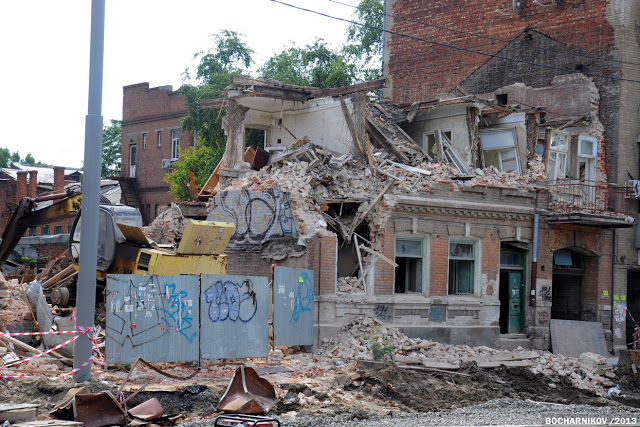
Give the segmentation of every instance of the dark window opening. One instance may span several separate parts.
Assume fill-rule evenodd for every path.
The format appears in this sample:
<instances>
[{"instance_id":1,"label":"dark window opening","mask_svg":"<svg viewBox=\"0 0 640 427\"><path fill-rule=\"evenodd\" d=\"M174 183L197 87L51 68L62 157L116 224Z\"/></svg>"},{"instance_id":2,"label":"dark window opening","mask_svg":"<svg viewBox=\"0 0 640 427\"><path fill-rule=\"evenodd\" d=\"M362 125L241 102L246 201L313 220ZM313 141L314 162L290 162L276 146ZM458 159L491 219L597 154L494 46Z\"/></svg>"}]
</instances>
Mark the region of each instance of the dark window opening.
<instances>
[{"instance_id":1,"label":"dark window opening","mask_svg":"<svg viewBox=\"0 0 640 427\"><path fill-rule=\"evenodd\" d=\"M266 130L251 128L245 128L245 147L250 147L255 149L260 148L264 148L266 145L266 134L267 134Z\"/></svg>"},{"instance_id":2,"label":"dark window opening","mask_svg":"<svg viewBox=\"0 0 640 427\"><path fill-rule=\"evenodd\" d=\"M395 278L394 289L395 293L422 293L422 276L424 243L422 239L408 238L396 238L395 253L395 261L398 265L395 270Z\"/></svg>"},{"instance_id":3,"label":"dark window opening","mask_svg":"<svg viewBox=\"0 0 640 427\"><path fill-rule=\"evenodd\" d=\"M364 250L360 249L360 261L358 258L358 253L356 248L355 239L352 238L350 242L346 242L342 235L333 225L329 224L328 229L336 233L338 242L337 267L338 291L343 292L364 293L364 281L360 280L355 288L356 283L361 276L360 262L364 263L363 268L367 269L366 260L367 254ZM365 220L356 229L356 233L368 240L370 233L369 226ZM370 246L367 242L358 239L358 245Z\"/></svg>"},{"instance_id":4,"label":"dark window opening","mask_svg":"<svg viewBox=\"0 0 640 427\"><path fill-rule=\"evenodd\" d=\"M57 225L55 226L54 227L54 234L62 234L63 232L63 226L61 225Z\"/></svg>"},{"instance_id":5,"label":"dark window opening","mask_svg":"<svg viewBox=\"0 0 640 427\"><path fill-rule=\"evenodd\" d=\"M508 102L508 95L506 94L497 94L496 97L496 101L498 105L506 106Z\"/></svg>"},{"instance_id":6,"label":"dark window opening","mask_svg":"<svg viewBox=\"0 0 640 427\"><path fill-rule=\"evenodd\" d=\"M33 226L29 227L29 236L36 236L38 235L37 231L37 227L36 226Z\"/></svg>"},{"instance_id":7,"label":"dark window opening","mask_svg":"<svg viewBox=\"0 0 640 427\"><path fill-rule=\"evenodd\" d=\"M41 226L41 235L45 236L46 235L50 235L50 226L48 225L45 225Z\"/></svg>"}]
</instances>

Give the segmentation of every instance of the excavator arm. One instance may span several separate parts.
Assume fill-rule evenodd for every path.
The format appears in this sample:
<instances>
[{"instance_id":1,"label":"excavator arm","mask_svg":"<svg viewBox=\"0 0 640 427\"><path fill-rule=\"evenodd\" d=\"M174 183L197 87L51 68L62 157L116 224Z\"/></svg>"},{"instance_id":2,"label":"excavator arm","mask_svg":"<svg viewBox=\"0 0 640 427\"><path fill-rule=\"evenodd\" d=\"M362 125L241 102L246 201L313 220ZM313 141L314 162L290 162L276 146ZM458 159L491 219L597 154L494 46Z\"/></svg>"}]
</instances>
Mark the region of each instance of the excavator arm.
<instances>
[{"instance_id":1,"label":"excavator arm","mask_svg":"<svg viewBox=\"0 0 640 427\"><path fill-rule=\"evenodd\" d=\"M30 227L57 221L61 219L74 216L81 206L82 196L80 193L61 193L35 198L25 198L21 199L9 220L4 230L0 244L0 266L5 263L28 228ZM54 203L43 208L37 210L37 202L48 201L53 199Z\"/></svg>"}]
</instances>

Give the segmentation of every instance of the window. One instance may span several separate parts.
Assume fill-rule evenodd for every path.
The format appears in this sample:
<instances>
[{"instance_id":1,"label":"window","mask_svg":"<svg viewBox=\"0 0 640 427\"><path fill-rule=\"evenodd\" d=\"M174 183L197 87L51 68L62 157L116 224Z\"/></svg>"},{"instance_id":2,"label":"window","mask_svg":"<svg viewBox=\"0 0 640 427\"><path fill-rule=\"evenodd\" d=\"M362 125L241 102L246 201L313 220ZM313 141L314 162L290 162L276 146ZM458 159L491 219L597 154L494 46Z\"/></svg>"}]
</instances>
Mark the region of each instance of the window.
<instances>
[{"instance_id":1,"label":"window","mask_svg":"<svg viewBox=\"0 0 640 427\"><path fill-rule=\"evenodd\" d=\"M440 149L438 145L436 134L439 131L432 131L434 132L425 133L423 136L423 142L422 149L428 153L434 161L439 162L440 160L439 156ZM442 130L441 133L441 137L451 144L452 144L452 130Z\"/></svg>"},{"instance_id":2,"label":"window","mask_svg":"<svg viewBox=\"0 0 640 427\"><path fill-rule=\"evenodd\" d=\"M422 287L423 249L423 239L396 238L395 262L399 265L395 270L395 293L422 293Z\"/></svg>"},{"instance_id":3,"label":"window","mask_svg":"<svg viewBox=\"0 0 640 427\"><path fill-rule=\"evenodd\" d=\"M36 226L33 226L29 227L29 236L37 236L37 228Z\"/></svg>"},{"instance_id":4,"label":"window","mask_svg":"<svg viewBox=\"0 0 640 427\"><path fill-rule=\"evenodd\" d=\"M567 156L569 144L569 134L558 132L551 132L551 142L549 152L549 159L547 169L548 180L557 180L566 178L566 172Z\"/></svg>"},{"instance_id":5,"label":"window","mask_svg":"<svg viewBox=\"0 0 640 427\"><path fill-rule=\"evenodd\" d=\"M70 234L71 234L72 225L68 225L67 228L67 233Z\"/></svg>"},{"instance_id":6,"label":"window","mask_svg":"<svg viewBox=\"0 0 640 427\"><path fill-rule=\"evenodd\" d=\"M474 294L475 243L471 242L451 241L449 251L449 294L455 295Z\"/></svg>"},{"instance_id":7,"label":"window","mask_svg":"<svg viewBox=\"0 0 640 427\"><path fill-rule=\"evenodd\" d=\"M146 150L147 146L147 133L142 133L142 138L143 150Z\"/></svg>"},{"instance_id":8,"label":"window","mask_svg":"<svg viewBox=\"0 0 640 427\"><path fill-rule=\"evenodd\" d=\"M596 138L585 136L580 136L578 142L578 149L577 178L581 181L596 181L596 164L597 142ZM595 197L595 193L591 196Z\"/></svg>"},{"instance_id":9,"label":"window","mask_svg":"<svg viewBox=\"0 0 640 427\"><path fill-rule=\"evenodd\" d=\"M499 171L510 172L515 172L521 176L521 169L516 147L516 135L514 129L485 129L480 131L480 137L486 166L495 166Z\"/></svg>"},{"instance_id":10,"label":"window","mask_svg":"<svg viewBox=\"0 0 640 427\"><path fill-rule=\"evenodd\" d=\"M58 225L54 226L54 234L63 234L63 227L61 225Z\"/></svg>"},{"instance_id":11,"label":"window","mask_svg":"<svg viewBox=\"0 0 640 427\"><path fill-rule=\"evenodd\" d=\"M157 147L159 148L161 147L162 137L162 131L157 131Z\"/></svg>"},{"instance_id":12,"label":"window","mask_svg":"<svg viewBox=\"0 0 640 427\"><path fill-rule=\"evenodd\" d=\"M179 134L179 129L174 129L172 130L171 131L171 139L172 143L171 147L171 160L178 160L179 156L180 139Z\"/></svg>"},{"instance_id":13,"label":"window","mask_svg":"<svg viewBox=\"0 0 640 427\"><path fill-rule=\"evenodd\" d=\"M46 235L50 235L50 226L48 225L45 225L41 226L41 235L45 236Z\"/></svg>"}]
</instances>

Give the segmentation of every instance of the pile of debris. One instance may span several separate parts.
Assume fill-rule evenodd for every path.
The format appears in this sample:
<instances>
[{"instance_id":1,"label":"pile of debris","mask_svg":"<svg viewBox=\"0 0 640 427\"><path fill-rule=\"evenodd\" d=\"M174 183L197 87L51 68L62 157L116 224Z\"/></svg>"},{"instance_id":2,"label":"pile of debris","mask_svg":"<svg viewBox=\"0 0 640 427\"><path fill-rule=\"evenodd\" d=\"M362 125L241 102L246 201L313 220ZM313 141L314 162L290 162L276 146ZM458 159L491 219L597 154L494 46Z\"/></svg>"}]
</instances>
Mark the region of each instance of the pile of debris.
<instances>
[{"instance_id":1,"label":"pile of debris","mask_svg":"<svg viewBox=\"0 0 640 427\"><path fill-rule=\"evenodd\" d=\"M25 302L22 286L17 279L6 281L0 272L0 328L3 332L6 326L10 323L18 322L22 320L28 319L31 317L28 306Z\"/></svg>"},{"instance_id":2,"label":"pile of debris","mask_svg":"<svg viewBox=\"0 0 640 427\"><path fill-rule=\"evenodd\" d=\"M165 245L174 245L179 238L183 235L186 226L186 222L182 213L178 205L172 203L170 207L165 210L148 226L142 228L143 232L148 239L153 241L158 244Z\"/></svg>"},{"instance_id":3,"label":"pile of debris","mask_svg":"<svg viewBox=\"0 0 640 427\"><path fill-rule=\"evenodd\" d=\"M608 364L605 357L590 353L583 354L579 359L550 353L545 351L526 351L520 347L514 351L493 349L485 346L473 347L465 345L452 345L416 338L410 338L394 328L389 328L377 319L360 316L344 326L339 334L331 338L323 340L319 353L331 357L334 364L341 364L350 359L374 360L374 351L387 348L395 363L405 365L418 365L431 369L455 370L461 368L465 363L474 362L480 367L491 368L502 366L514 366L527 367L535 374L543 375L549 379L551 388L555 388L555 383L567 379L577 388L591 391L600 396L605 396L609 388L614 386L615 370L614 366Z\"/></svg>"}]
</instances>

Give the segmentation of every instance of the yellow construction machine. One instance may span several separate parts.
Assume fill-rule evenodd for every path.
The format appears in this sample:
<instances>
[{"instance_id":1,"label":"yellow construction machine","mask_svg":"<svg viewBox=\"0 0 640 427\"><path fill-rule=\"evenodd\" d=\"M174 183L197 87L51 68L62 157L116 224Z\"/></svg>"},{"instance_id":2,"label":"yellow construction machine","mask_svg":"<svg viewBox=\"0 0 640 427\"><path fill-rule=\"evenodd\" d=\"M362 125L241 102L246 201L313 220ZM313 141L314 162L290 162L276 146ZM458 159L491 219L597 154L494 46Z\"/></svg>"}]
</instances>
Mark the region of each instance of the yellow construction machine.
<instances>
[{"instance_id":1,"label":"yellow construction machine","mask_svg":"<svg viewBox=\"0 0 640 427\"><path fill-rule=\"evenodd\" d=\"M99 215L99 231L97 261L97 277L102 280L109 274L176 275L185 274L227 274L227 258L224 251L235 229L233 224L220 222L188 220L185 231L177 248L162 247L148 240L142 232L142 216L138 210L130 206L109 204L101 199ZM82 195L77 192L70 192L32 198L23 198L7 223L0 244L0 265L4 264L25 232L30 227L57 221L75 215L70 235L69 246L71 260L77 269L80 254L81 216Z\"/></svg>"}]
</instances>

